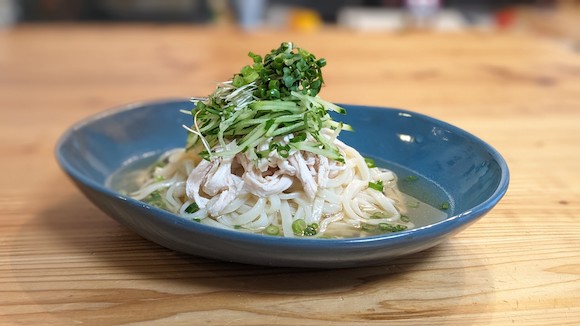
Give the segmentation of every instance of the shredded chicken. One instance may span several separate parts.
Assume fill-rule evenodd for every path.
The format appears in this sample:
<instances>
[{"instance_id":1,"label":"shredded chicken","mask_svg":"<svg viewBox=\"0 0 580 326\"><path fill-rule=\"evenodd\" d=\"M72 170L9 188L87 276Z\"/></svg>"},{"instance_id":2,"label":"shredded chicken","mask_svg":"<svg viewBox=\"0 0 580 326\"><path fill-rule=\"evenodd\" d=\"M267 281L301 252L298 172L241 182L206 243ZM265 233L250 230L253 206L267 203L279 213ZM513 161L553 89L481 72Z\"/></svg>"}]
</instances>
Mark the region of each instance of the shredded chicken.
<instances>
[{"instance_id":1,"label":"shredded chicken","mask_svg":"<svg viewBox=\"0 0 580 326\"><path fill-rule=\"evenodd\" d=\"M329 177L330 170L329 161L327 157L321 155L317 155L316 160L316 161L318 168L317 181L320 186L324 188L327 185Z\"/></svg>"},{"instance_id":2,"label":"shredded chicken","mask_svg":"<svg viewBox=\"0 0 580 326\"><path fill-rule=\"evenodd\" d=\"M243 188L243 180L238 176L232 173L232 158L216 157L209 161L203 160L194 168L188 177L186 184L186 193L188 197L193 198L200 208L206 208L208 212L211 216L219 216L224 209L240 194ZM211 199L202 196L202 194L208 195Z\"/></svg>"},{"instance_id":3,"label":"shredded chicken","mask_svg":"<svg viewBox=\"0 0 580 326\"><path fill-rule=\"evenodd\" d=\"M212 167L212 163L203 159L192 171L188 177L186 184L186 193L189 198L193 198L196 203L200 208L204 208L206 204L209 200L205 198L200 195L200 188L206 177L210 171Z\"/></svg>"},{"instance_id":4,"label":"shredded chicken","mask_svg":"<svg viewBox=\"0 0 580 326\"><path fill-rule=\"evenodd\" d=\"M296 176L302 184L305 192L310 199L314 198L318 189L318 184L314 178L309 166L312 167L312 164L307 164L307 162L304 158L301 152L297 152L292 155L288 157L288 161L296 170Z\"/></svg>"},{"instance_id":5,"label":"shredded chicken","mask_svg":"<svg viewBox=\"0 0 580 326\"><path fill-rule=\"evenodd\" d=\"M194 199L200 208L205 208L211 216L219 216L229 204L233 202L240 193L247 192L260 197L264 197L283 192L289 189L296 182L300 183L309 199L314 199L319 189L326 187L329 179L337 170L342 170L343 166L323 156L309 152L294 151L286 158L282 158L274 151L266 158L262 158L257 162L253 161L245 153L239 153L232 157L214 157L209 161L203 160L194 168L187 179L186 188L187 196ZM342 143L335 140L340 149Z\"/></svg>"},{"instance_id":6,"label":"shredded chicken","mask_svg":"<svg viewBox=\"0 0 580 326\"><path fill-rule=\"evenodd\" d=\"M235 156L243 166L245 171L242 177L245 183L244 186L245 190L257 196L263 197L282 192L288 189L293 184L292 174L285 174L279 169L274 172L270 169L263 172L243 154L239 154Z\"/></svg>"}]
</instances>

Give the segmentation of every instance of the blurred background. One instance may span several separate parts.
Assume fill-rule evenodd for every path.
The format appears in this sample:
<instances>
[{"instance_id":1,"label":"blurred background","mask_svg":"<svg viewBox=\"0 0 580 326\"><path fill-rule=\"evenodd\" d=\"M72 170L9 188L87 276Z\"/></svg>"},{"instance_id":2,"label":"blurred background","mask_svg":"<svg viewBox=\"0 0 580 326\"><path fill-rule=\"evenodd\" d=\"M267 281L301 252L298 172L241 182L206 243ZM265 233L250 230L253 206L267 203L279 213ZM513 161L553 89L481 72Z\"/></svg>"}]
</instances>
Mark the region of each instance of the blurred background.
<instances>
[{"instance_id":1,"label":"blurred background","mask_svg":"<svg viewBox=\"0 0 580 326\"><path fill-rule=\"evenodd\" d=\"M332 1L318 0L113 0L0 0L0 26L9 26L21 23L47 22L142 22L204 24L236 24L247 30L263 28L275 28L311 31L330 25L365 31L394 31L408 29L427 29L441 31L457 31L467 29L528 31L576 41L580 40L580 0L475 0L471 1L451 0L339 0Z\"/></svg>"}]
</instances>

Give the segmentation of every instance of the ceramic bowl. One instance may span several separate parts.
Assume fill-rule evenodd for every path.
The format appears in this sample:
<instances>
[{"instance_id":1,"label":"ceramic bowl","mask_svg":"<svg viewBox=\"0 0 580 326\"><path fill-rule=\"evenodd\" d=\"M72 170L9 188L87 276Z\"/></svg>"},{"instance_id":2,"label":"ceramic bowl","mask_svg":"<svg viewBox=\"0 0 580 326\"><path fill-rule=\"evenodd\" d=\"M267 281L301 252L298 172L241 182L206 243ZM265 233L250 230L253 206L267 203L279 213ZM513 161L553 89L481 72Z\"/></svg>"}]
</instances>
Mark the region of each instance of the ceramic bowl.
<instances>
[{"instance_id":1,"label":"ceramic bowl","mask_svg":"<svg viewBox=\"0 0 580 326\"><path fill-rule=\"evenodd\" d=\"M321 268L339 268L381 264L398 257L415 253L439 244L481 218L497 204L508 188L509 174L507 164L498 152L482 140L463 130L442 121L410 111L390 108L342 105L349 114L335 118L353 125L355 132L342 132L340 138L363 154L392 169L400 176L408 173L419 177L419 188L406 185L401 177L400 189L421 198L420 188L434 188L450 203L449 218L406 231L362 238L326 239L284 238L219 229L188 220L124 196L109 185L107 181L114 172L139 158L152 157L172 148L184 146L186 132L181 126L191 124L191 117L179 111L192 109L192 103L187 100L177 99L132 104L95 115L73 125L60 139L56 147L56 157L63 170L95 205L117 221L143 237L170 249L190 254L226 261L261 265Z\"/></svg>"}]
</instances>

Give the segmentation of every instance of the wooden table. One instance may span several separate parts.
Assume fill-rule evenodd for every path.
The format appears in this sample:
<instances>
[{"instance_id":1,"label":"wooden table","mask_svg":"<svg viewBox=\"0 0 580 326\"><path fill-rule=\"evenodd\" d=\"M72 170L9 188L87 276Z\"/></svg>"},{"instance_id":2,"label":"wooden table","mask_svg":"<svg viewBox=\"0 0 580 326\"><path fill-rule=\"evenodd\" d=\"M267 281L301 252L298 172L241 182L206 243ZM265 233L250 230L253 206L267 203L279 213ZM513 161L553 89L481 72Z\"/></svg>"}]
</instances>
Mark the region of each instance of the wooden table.
<instances>
[{"instance_id":1,"label":"wooden table","mask_svg":"<svg viewBox=\"0 0 580 326\"><path fill-rule=\"evenodd\" d=\"M434 34L425 33L367 34L329 29L310 33L264 31L245 33L225 28L142 25L39 25L0 30L0 309L0 325L106 325L110 324L181 325L539 325L580 324L580 56L564 43L522 35L503 35L488 33ZM218 81L226 80L248 61L247 51L264 52L288 39L328 60L323 97L336 102L402 107L446 120L488 141L504 155L513 174L509 191L497 207L483 219L450 240L434 248L381 266L340 270L312 270L256 267L197 258L168 250L143 239L107 217L84 198L58 167L52 151L60 134L77 120L117 105L135 101L209 94Z\"/></svg>"}]
</instances>

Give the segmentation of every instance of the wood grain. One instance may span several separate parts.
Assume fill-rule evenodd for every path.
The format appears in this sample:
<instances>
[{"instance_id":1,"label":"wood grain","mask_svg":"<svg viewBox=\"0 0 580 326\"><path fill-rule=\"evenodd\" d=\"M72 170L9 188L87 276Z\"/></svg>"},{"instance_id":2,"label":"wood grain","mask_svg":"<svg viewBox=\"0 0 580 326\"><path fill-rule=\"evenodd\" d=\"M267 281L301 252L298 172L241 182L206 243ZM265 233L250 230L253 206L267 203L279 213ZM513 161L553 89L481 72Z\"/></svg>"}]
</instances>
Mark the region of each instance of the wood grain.
<instances>
[{"instance_id":1,"label":"wood grain","mask_svg":"<svg viewBox=\"0 0 580 326\"><path fill-rule=\"evenodd\" d=\"M580 325L580 132L580 54L555 41L528 36L488 33L434 34L365 34L332 29L311 33L279 31L241 32L225 28L160 25L27 25L0 31L0 172L0 325L388 325ZM442 245L382 266L341 270L311 270L259 267L219 262L176 253L145 240L121 226L96 209L73 186L57 166L52 152L59 135L71 124L91 114L129 102L161 98L205 95L247 61L247 51L265 52L285 40L292 40L329 61L323 97L336 102L401 107L446 120L488 141L506 157L513 176L508 194L488 216Z\"/></svg>"}]
</instances>

